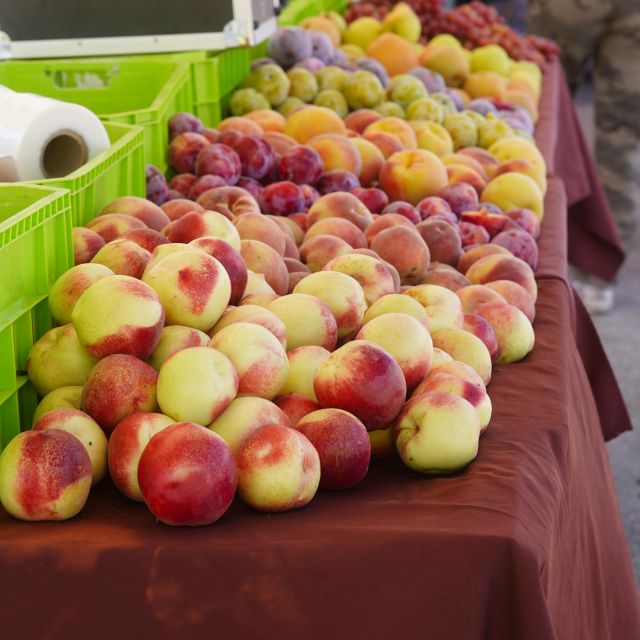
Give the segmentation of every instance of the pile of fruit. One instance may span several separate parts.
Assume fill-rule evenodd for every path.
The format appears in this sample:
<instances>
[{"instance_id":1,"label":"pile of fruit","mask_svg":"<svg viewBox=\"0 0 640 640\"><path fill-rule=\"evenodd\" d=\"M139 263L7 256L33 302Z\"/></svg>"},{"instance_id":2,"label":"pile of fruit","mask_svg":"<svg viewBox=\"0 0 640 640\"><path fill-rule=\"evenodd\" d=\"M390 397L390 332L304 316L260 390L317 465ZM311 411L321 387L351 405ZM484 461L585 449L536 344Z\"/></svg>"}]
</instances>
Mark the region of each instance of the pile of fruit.
<instances>
[{"instance_id":1,"label":"pile of fruit","mask_svg":"<svg viewBox=\"0 0 640 640\"><path fill-rule=\"evenodd\" d=\"M411 7L420 19L422 41L427 41L440 34L453 34L469 49L492 44L501 45L514 60L527 60L540 64L554 59L560 52L558 45L553 41L533 34L523 35L509 27L495 8L477 0L461 5L449 11L443 7L443 0L405 0L405 4ZM394 11L397 4L388 0L370 0L366 2L352 2L344 16L349 23L364 17L383 22L390 11Z\"/></svg>"},{"instance_id":2,"label":"pile of fruit","mask_svg":"<svg viewBox=\"0 0 640 640\"><path fill-rule=\"evenodd\" d=\"M459 472L477 456L480 436L490 423L491 403L487 390L494 363L505 364L523 359L534 346L537 244L546 186L544 160L532 141L510 126L481 133L488 120L479 110L460 110L444 91L429 92L419 75L389 72L385 52L379 55L388 78L367 58L358 58L375 71L322 68L345 72L332 90L345 99L349 113L300 98L311 73L297 63L308 61L304 29L285 28L272 39L271 61L259 64L231 100L235 113L211 130L190 114L177 114L170 120L170 181L152 166L147 170L148 199L124 196L108 204L86 227L73 228L75 264L52 287L48 301L57 326L35 343L28 357L28 375L41 397L32 429L17 436L0 455L0 501L11 515L28 520L70 518L83 508L91 487L108 473L123 495L145 503L162 523L196 525L216 522L238 494L250 507L277 512L307 505L318 489L345 490L363 481L372 460L397 454L410 469L431 475ZM427 103L423 111L406 119L370 108L395 105L405 113ZM474 102L499 110L507 106L496 99L478 98ZM380 103L362 105L375 84ZM319 17L305 26L317 29L332 21ZM304 102L275 111L293 97ZM347 27L335 27L341 42ZM445 82L434 72L427 81Z\"/></svg>"}]
</instances>

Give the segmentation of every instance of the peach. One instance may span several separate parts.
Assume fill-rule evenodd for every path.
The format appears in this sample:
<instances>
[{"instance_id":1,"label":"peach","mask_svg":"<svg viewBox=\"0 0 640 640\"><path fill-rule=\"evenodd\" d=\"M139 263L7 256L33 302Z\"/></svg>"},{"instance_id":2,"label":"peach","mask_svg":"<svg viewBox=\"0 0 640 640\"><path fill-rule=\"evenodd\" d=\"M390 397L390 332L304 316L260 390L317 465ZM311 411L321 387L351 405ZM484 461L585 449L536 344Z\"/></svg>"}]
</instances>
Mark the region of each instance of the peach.
<instances>
[{"instance_id":1,"label":"peach","mask_svg":"<svg viewBox=\"0 0 640 640\"><path fill-rule=\"evenodd\" d=\"M397 454L393 438L392 425L383 429L368 432L369 439L371 447L371 460L378 460L388 458Z\"/></svg>"},{"instance_id":2,"label":"peach","mask_svg":"<svg viewBox=\"0 0 640 640\"><path fill-rule=\"evenodd\" d=\"M363 288L355 278L337 271L323 271L309 275L297 284L293 293L304 293L317 297L325 303L335 317L337 325L337 334L339 339L352 335L360 328L367 305Z\"/></svg>"},{"instance_id":3,"label":"peach","mask_svg":"<svg viewBox=\"0 0 640 640\"><path fill-rule=\"evenodd\" d=\"M505 303L506 301L498 292L484 285L470 285L459 289L456 292L462 303L463 313L468 314L473 313L477 305L489 302L500 302Z\"/></svg>"},{"instance_id":4,"label":"peach","mask_svg":"<svg viewBox=\"0 0 640 640\"><path fill-rule=\"evenodd\" d=\"M448 164L446 168L449 183L451 184L466 183L471 185L476 191L480 195L487 185L487 181L477 172L473 169L467 166L458 164Z\"/></svg>"},{"instance_id":5,"label":"peach","mask_svg":"<svg viewBox=\"0 0 640 640\"><path fill-rule=\"evenodd\" d=\"M443 350L439 348L434 346L433 351L432 361L432 365L431 369L435 369L435 368L448 363L454 362L453 358L449 354Z\"/></svg>"},{"instance_id":6,"label":"peach","mask_svg":"<svg viewBox=\"0 0 640 640\"><path fill-rule=\"evenodd\" d=\"M402 284L414 284L422 279L426 275L430 260L430 254L428 246L421 236L415 229L402 226L398 226L378 232L371 242L371 248L379 254L382 259L388 261L397 269Z\"/></svg>"},{"instance_id":7,"label":"peach","mask_svg":"<svg viewBox=\"0 0 640 640\"><path fill-rule=\"evenodd\" d=\"M539 173L538 169L529 160L519 159L513 159L513 160L502 162L496 167L492 169L491 176L492 179L502 174L512 172L518 172L529 176L535 181L543 194L545 194L547 189L547 184L546 175Z\"/></svg>"},{"instance_id":8,"label":"peach","mask_svg":"<svg viewBox=\"0 0 640 640\"><path fill-rule=\"evenodd\" d=\"M124 214L139 219L147 227L156 231L160 231L170 222L170 218L162 208L145 198L130 196L123 196L113 200L103 208L99 215L111 214L115 213L120 214Z\"/></svg>"},{"instance_id":9,"label":"peach","mask_svg":"<svg viewBox=\"0 0 640 640\"><path fill-rule=\"evenodd\" d=\"M199 253L201 249L193 245L181 243L168 243L160 245L154 249L148 262L145 268L145 272L150 270L163 258L175 253L184 252Z\"/></svg>"},{"instance_id":10,"label":"peach","mask_svg":"<svg viewBox=\"0 0 640 640\"><path fill-rule=\"evenodd\" d=\"M113 271L104 265L98 264L83 263L71 268L60 276L50 289L48 301L52 317L58 324L67 324L71 322L71 315L77 301L81 295L91 284L105 277L114 275Z\"/></svg>"},{"instance_id":11,"label":"peach","mask_svg":"<svg viewBox=\"0 0 640 640\"><path fill-rule=\"evenodd\" d=\"M527 209L520 208L507 211L503 214L515 222L534 238L538 238L540 234L540 222L535 213Z\"/></svg>"},{"instance_id":12,"label":"peach","mask_svg":"<svg viewBox=\"0 0 640 640\"><path fill-rule=\"evenodd\" d=\"M297 273L302 272L311 273L310 269L304 264L300 260L286 257L285 256L284 261L287 267L289 274Z\"/></svg>"},{"instance_id":13,"label":"peach","mask_svg":"<svg viewBox=\"0 0 640 640\"><path fill-rule=\"evenodd\" d=\"M280 319L286 328L287 348L291 350L303 346L320 346L330 351L335 348L337 339L337 326L336 321L328 306L321 299L307 294L293 293L279 298L268 305L268 309Z\"/></svg>"},{"instance_id":14,"label":"peach","mask_svg":"<svg viewBox=\"0 0 640 640\"><path fill-rule=\"evenodd\" d=\"M406 394L406 382L401 368L392 356L378 345L366 340L356 340L346 344L335 351L322 362L317 369L314 378L314 389L320 406L324 408L338 408L348 411L361 420L369 431L384 427L393 420L402 407Z\"/></svg>"},{"instance_id":15,"label":"peach","mask_svg":"<svg viewBox=\"0 0 640 640\"><path fill-rule=\"evenodd\" d=\"M281 256L270 246L258 240L242 240L241 243L240 253L248 269L255 273L262 274L269 285L278 295L283 295L287 293L288 287L288 274L286 266Z\"/></svg>"},{"instance_id":16,"label":"peach","mask_svg":"<svg viewBox=\"0 0 640 640\"><path fill-rule=\"evenodd\" d=\"M248 302L248 298L255 296L266 296L269 301L278 297L279 297L266 281L264 274L258 274L248 269L248 278L244 293L238 305L249 304L257 304L253 302Z\"/></svg>"},{"instance_id":17,"label":"peach","mask_svg":"<svg viewBox=\"0 0 640 640\"><path fill-rule=\"evenodd\" d=\"M441 362L432 364L429 373L447 373L478 386L484 390L486 387L480 375L469 365L460 361L454 360L444 352L442 352L447 358Z\"/></svg>"},{"instance_id":18,"label":"peach","mask_svg":"<svg viewBox=\"0 0 640 640\"><path fill-rule=\"evenodd\" d=\"M0 456L0 502L6 511L15 518L32 521L72 519L83 507L89 494L92 480L92 470L90 458L84 446L74 435L58 429L41 431L24 431L11 440Z\"/></svg>"},{"instance_id":19,"label":"peach","mask_svg":"<svg viewBox=\"0 0 640 640\"><path fill-rule=\"evenodd\" d=\"M238 395L244 396L248 395L271 399L278 395L288 376L288 361L285 350L279 341L270 331L259 325L245 322L238 322L227 326L213 336L210 346L227 356L237 371L239 380Z\"/></svg>"},{"instance_id":20,"label":"peach","mask_svg":"<svg viewBox=\"0 0 640 640\"><path fill-rule=\"evenodd\" d=\"M525 160L531 163L535 167L539 179L545 178L547 171L546 163L541 153L534 143L518 136L510 136L497 141L489 147L488 152L493 157L496 164L508 162L514 160ZM514 207L502 207L505 211Z\"/></svg>"},{"instance_id":21,"label":"peach","mask_svg":"<svg viewBox=\"0 0 640 640\"><path fill-rule=\"evenodd\" d=\"M104 239L94 231L84 227L73 227L72 232L72 236L74 255L74 264L77 265L90 262L93 257L105 243Z\"/></svg>"},{"instance_id":22,"label":"peach","mask_svg":"<svg viewBox=\"0 0 640 640\"><path fill-rule=\"evenodd\" d=\"M446 83L450 87L462 87L469 73L469 60L462 50L455 47L447 46L443 44L430 44L420 55L420 64L442 75Z\"/></svg>"},{"instance_id":23,"label":"peach","mask_svg":"<svg viewBox=\"0 0 640 640\"><path fill-rule=\"evenodd\" d=\"M343 240L338 237L331 235L315 235L304 241L300 248L300 254L306 265L311 272L316 272L322 270L327 263L336 257L348 254L352 251L352 247ZM328 218L324 220L332 220Z\"/></svg>"},{"instance_id":24,"label":"peach","mask_svg":"<svg viewBox=\"0 0 640 640\"><path fill-rule=\"evenodd\" d=\"M246 135L252 135L259 136L264 132L261 126L257 122L245 117L232 116L224 119L216 126L217 130L221 133L228 131L236 131Z\"/></svg>"},{"instance_id":25,"label":"peach","mask_svg":"<svg viewBox=\"0 0 640 640\"><path fill-rule=\"evenodd\" d=\"M302 418L294 428L309 439L319 455L321 472L320 488L328 490L340 490L352 487L361 482L367 474L371 453L371 446L367 431L361 421L353 415L340 409L328 408L311 412Z\"/></svg>"},{"instance_id":26,"label":"peach","mask_svg":"<svg viewBox=\"0 0 640 640\"><path fill-rule=\"evenodd\" d=\"M430 368L433 345L428 329L416 319L403 313L388 313L377 317L364 324L356 336L356 340L363 340L370 341L380 346L396 360L402 370L406 383L407 390L413 389L424 377Z\"/></svg>"},{"instance_id":27,"label":"peach","mask_svg":"<svg viewBox=\"0 0 640 640\"><path fill-rule=\"evenodd\" d=\"M288 293L291 294L295 291L294 290L298 283L310 274L308 270L306 271L289 273L289 278Z\"/></svg>"},{"instance_id":28,"label":"peach","mask_svg":"<svg viewBox=\"0 0 640 640\"><path fill-rule=\"evenodd\" d=\"M361 229L345 218L332 217L322 219L310 226L304 237L305 241L319 235L330 235L341 239L354 249L361 248L366 248L368 245L367 239Z\"/></svg>"},{"instance_id":29,"label":"peach","mask_svg":"<svg viewBox=\"0 0 640 640\"><path fill-rule=\"evenodd\" d=\"M376 147L385 159L396 153L404 150L403 144L399 138L388 133L380 132L371 132L363 135L362 139ZM380 172L382 167L379 168L378 173Z\"/></svg>"},{"instance_id":30,"label":"peach","mask_svg":"<svg viewBox=\"0 0 640 640\"><path fill-rule=\"evenodd\" d=\"M120 238L121 239L133 241L142 248L152 253L157 246L169 243L169 240L159 232L152 229L134 229L124 233Z\"/></svg>"},{"instance_id":31,"label":"peach","mask_svg":"<svg viewBox=\"0 0 640 640\"><path fill-rule=\"evenodd\" d=\"M498 345L495 333L490 323L481 316L475 313L466 313L464 317L464 323L463 328L477 337L484 343L488 350L493 363L497 355L498 351Z\"/></svg>"},{"instance_id":32,"label":"peach","mask_svg":"<svg viewBox=\"0 0 640 640\"><path fill-rule=\"evenodd\" d=\"M345 118L345 124L347 128L356 132L359 134L363 134L366 128L372 123L382 118L383 116L375 110L369 109L359 109L352 112Z\"/></svg>"},{"instance_id":33,"label":"peach","mask_svg":"<svg viewBox=\"0 0 640 640\"><path fill-rule=\"evenodd\" d=\"M413 317L429 330L429 319L425 308L416 300L408 296L397 293L386 295L380 298L367 309L362 322L366 324L375 318L388 314L403 314Z\"/></svg>"},{"instance_id":34,"label":"peach","mask_svg":"<svg viewBox=\"0 0 640 640\"><path fill-rule=\"evenodd\" d=\"M114 353L124 353L144 359L150 356L158 343L165 316L161 302L154 290L145 283L130 277L113 275L99 280L91 285L79 298L72 312L72 321L79 340L92 357L101 358Z\"/></svg>"},{"instance_id":35,"label":"peach","mask_svg":"<svg viewBox=\"0 0 640 640\"><path fill-rule=\"evenodd\" d=\"M491 358L488 350L485 344L476 336L462 329L454 328L443 328L432 333L432 338L434 346L440 348L445 351L454 359L465 363L472 367L480 376L485 384L488 384L491 378L492 369Z\"/></svg>"},{"instance_id":36,"label":"peach","mask_svg":"<svg viewBox=\"0 0 640 640\"><path fill-rule=\"evenodd\" d=\"M238 490L241 497L247 504L256 509L269 512L278 512L303 507L315 496L320 480L320 461L317 451L304 435L293 429L280 425L266 425L257 430L244 440L236 455L236 461L238 472Z\"/></svg>"},{"instance_id":37,"label":"peach","mask_svg":"<svg viewBox=\"0 0 640 640\"><path fill-rule=\"evenodd\" d=\"M355 137L350 140L355 147L359 154L361 162L361 170L357 175L362 186L367 187L377 182L380 172L385 160L385 156L378 146L368 139Z\"/></svg>"},{"instance_id":38,"label":"peach","mask_svg":"<svg viewBox=\"0 0 640 640\"><path fill-rule=\"evenodd\" d=\"M481 200L494 203L504 211L519 208L526 208L532 210L541 220L544 213L543 194L535 180L525 174L516 172L509 172L499 175L490 181L481 194Z\"/></svg>"},{"instance_id":39,"label":"peach","mask_svg":"<svg viewBox=\"0 0 640 640\"><path fill-rule=\"evenodd\" d=\"M164 203L161 207L168 217L170 221L174 221L183 215L191 211L201 211L205 209L202 206L191 200L184 198L178 198Z\"/></svg>"},{"instance_id":40,"label":"peach","mask_svg":"<svg viewBox=\"0 0 640 640\"><path fill-rule=\"evenodd\" d=\"M387 294L395 292L395 286L390 272L381 261L366 255L353 253L334 258L324 266L323 271L336 271L353 277L362 287L367 305L371 305L378 299Z\"/></svg>"},{"instance_id":41,"label":"peach","mask_svg":"<svg viewBox=\"0 0 640 640\"><path fill-rule=\"evenodd\" d=\"M300 252L298 247L296 246L295 241L285 235L285 248L284 257L295 258L293 259L299 260L300 256Z\"/></svg>"},{"instance_id":42,"label":"peach","mask_svg":"<svg viewBox=\"0 0 640 640\"><path fill-rule=\"evenodd\" d=\"M158 377L158 402L163 413L177 421L185 420L206 426L223 412L237 394L239 382L237 374L231 361L223 353L208 347L197 346L184 349L173 354L161 365Z\"/></svg>"},{"instance_id":43,"label":"peach","mask_svg":"<svg viewBox=\"0 0 640 640\"><path fill-rule=\"evenodd\" d=\"M109 438L107 452L109 472L112 479L117 488L127 497L133 500L142 502L143 498L138 481L138 469L140 458L149 441L159 432L174 423L172 419L162 414L156 413L135 413L120 421Z\"/></svg>"},{"instance_id":44,"label":"peach","mask_svg":"<svg viewBox=\"0 0 640 640\"><path fill-rule=\"evenodd\" d=\"M60 387L69 386L83 385L96 361L82 345L72 324L67 324L49 330L32 345L27 357L27 372L29 377L39 394L43 396Z\"/></svg>"},{"instance_id":45,"label":"peach","mask_svg":"<svg viewBox=\"0 0 640 640\"><path fill-rule=\"evenodd\" d=\"M152 254L131 240L121 239L117 239L107 243L96 253L91 262L97 264L105 266L113 273L117 275L129 276L140 279Z\"/></svg>"},{"instance_id":46,"label":"peach","mask_svg":"<svg viewBox=\"0 0 640 640\"><path fill-rule=\"evenodd\" d=\"M294 393L297 395L303 396L315 402L317 400L313 386L313 379L316 370L323 360L328 357L330 352L322 347L311 345L296 348L288 352L287 356L289 363L289 372L287 380L281 390L282 394Z\"/></svg>"},{"instance_id":47,"label":"peach","mask_svg":"<svg viewBox=\"0 0 640 640\"><path fill-rule=\"evenodd\" d=\"M498 254L509 255L509 251L500 246L491 244L484 244L470 249L466 251L461 255L457 265L458 270L462 273L466 273L473 264L485 256L493 254Z\"/></svg>"},{"instance_id":48,"label":"peach","mask_svg":"<svg viewBox=\"0 0 640 640\"><path fill-rule=\"evenodd\" d=\"M495 361L498 364L506 364L522 360L533 348L535 341L535 335L531 324L523 312L511 304L491 303L477 306L475 312L489 322L493 328L497 339L498 351Z\"/></svg>"},{"instance_id":49,"label":"peach","mask_svg":"<svg viewBox=\"0 0 640 640\"><path fill-rule=\"evenodd\" d=\"M158 374L151 366L133 356L124 354L113 354L102 359L92 369L84 385L82 397L82 410L92 417L108 435L120 421L132 413L153 411L157 406L156 389Z\"/></svg>"},{"instance_id":50,"label":"peach","mask_svg":"<svg viewBox=\"0 0 640 640\"><path fill-rule=\"evenodd\" d=\"M239 187L232 186L209 189L197 198L197 203L206 209L220 213L230 220L245 213L260 213L260 208L254 197L247 191Z\"/></svg>"},{"instance_id":51,"label":"peach","mask_svg":"<svg viewBox=\"0 0 640 640\"><path fill-rule=\"evenodd\" d=\"M422 120L411 120L409 123L415 132L418 148L434 153L436 156L441 157L452 154L454 150L452 138L448 131L439 123Z\"/></svg>"},{"instance_id":52,"label":"peach","mask_svg":"<svg viewBox=\"0 0 640 640\"><path fill-rule=\"evenodd\" d=\"M294 111L287 116L284 131L284 133L292 138L297 142L301 144L305 144L317 135L333 133L344 136L346 135L346 127L343 121L338 114L328 108L312 105L308 105Z\"/></svg>"},{"instance_id":53,"label":"peach","mask_svg":"<svg viewBox=\"0 0 640 640\"><path fill-rule=\"evenodd\" d=\"M437 371L429 373L415 391L412 397L417 397L425 393L434 392L445 392L453 394L462 398L469 402L476 410L478 414L480 429L480 434L485 431L490 421L492 412L492 406L490 398L483 384L477 385L466 380L449 373L441 371Z\"/></svg>"},{"instance_id":54,"label":"peach","mask_svg":"<svg viewBox=\"0 0 640 640\"><path fill-rule=\"evenodd\" d=\"M146 228L146 225L140 220L129 215L113 213L102 215L92 220L86 225L88 229L100 235L105 242L109 242L117 238L127 231L138 228Z\"/></svg>"},{"instance_id":55,"label":"peach","mask_svg":"<svg viewBox=\"0 0 640 640\"><path fill-rule=\"evenodd\" d=\"M418 59L418 54L414 46L403 38L393 33L383 33L372 42L368 46L366 50L367 56L376 60L384 66L390 76L406 73L415 67L419 66Z\"/></svg>"},{"instance_id":56,"label":"peach","mask_svg":"<svg viewBox=\"0 0 640 640\"><path fill-rule=\"evenodd\" d=\"M415 227L406 217L395 213L386 213L376 218L367 228L365 232L365 237L369 244L371 244L378 233L388 229L400 226L413 230Z\"/></svg>"},{"instance_id":57,"label":"peach","mask_svg":"<svg viewBox=\"0 0 640 640\"><path fill-rule=\"evenodd\" d=\"M442 263L431 262L428 272L419 284L426 284L437 285L455 292L462 288L470 285L469 281L465 276L449 265Z\"/></svg>"},{"instance_id":58,"label":"peach","mask_svg":"<svg viewBox=\"0 0 640 640\"><path fill-rule=\"evenodd\" d=\"M266 216L276 222L283 232L291 237L297 246L301 245L305 236L305 232L291 217L273 216Z\"/></svg>"},{"instance_id":59,"label":"peach","mask_svg":"<svg viewBox=\"0 0 640 640\"><path fill-rule=\"evenodd\" d=\"M394 154L387 159L380 173L380 184L392 200L403 200L415 205L424 198L435 194L447 184L447 176L445 167L436 155L428 151L417 149Z\"/></svg>"},{"instance_id":60,"label":"peach","mask_svg":"<svg viewBox=\"0 0 640 640\"><path fill-rule=\"evenodd\" d=\"M227 309L223 314L218 322L209 333L211 338L229 325L239 322L246 322L259 325L270 331L277 338L285 349L287 346L287 331L284 324L274 313L270 311L264 306L247 304L242 306Z\"/></svg>"},{"instance_id":61,"label":"peach","mask_svg":"<svg viewBox=\"0 0 640 640\"><path fill-rule=\"evenodd\" d=\"M207 427L223 438L235 455L241 443L252 433L263 426L271 424L278 424L286 426L290 424L288 416L277 406L272 402L262 398L250 396L236 397L223 412Z\"/></svg>"},{"instance_id":62,"label":"peach","mask_svg":"<svg viewBox=\"0 0 640 640\"><path fill-rule=\"evenodd\" d=\"M383 260L381 261L387 269L391 276L393 281L394 288L393 293L399 293L402 285L399 273L396 267L390 263ZM363 251L361 250L355 250L358 251Z\"/></svg>"},{"instance_id":63,"label":"peach","mask_svg":"<svg viewBox=\"0 0 640 640\"><path fill-rule=\"evenodd\" d=\"M296 393L291 392L286 394L281 395L274 399L274 403L287 415L291 427L295 428L299 421L305 416L319 409L319 405L315 401Z\"/></svg>"},{"instance_id":64,"label":"peach","mask_svg":"<svg viewBox=\"0 0 640 640\"><path fill-rule=\"evenodd\" d=\"M318 152L322 160L325 172L337 169L343 170L358 175L362 168L362 164L359 151L346 135L332 134L328 133L318 135L308 140L306 144Z\"/></svg>"},{"instance_id":65,"label":"peach","mask_svg":"<svg viewBox=\"0 0 640 640\"><path fill-rule=\"evenodd\" d=\"M460 396L442 391L432 391L414 397L407 402L394 423L393 434L398 454L405 464L415 471L428 474L447 474L459 471L469 464L477 455L480 430L480 422L477 410L466 400Z\"/></svg>"},{"instance_id":66,"label":"peach","mask_svg":"<svg viewBox=\"0 0 640 640\"><path fill-rule=\"evenodd\" d=\"M219 519L227 510L234 498L237 486L237 474L233 455L224 440L211 431L199 425L187 422L180 422L163 429L151 439L140 457L138 469L139 486L145 503L156 518L166 524L195 526L211 524Z\"/></svg>"},{"instance_id":67,"label":"peach","mask_svg":"<svg viewBox=\"0 0 640 640\"><path fill-rule=\"evenodd\" d=\"M475 171L482 179L486 181L488 177L486 168L476 159L468 155L461 153L462 149L457 152L443 157L442 160L445 166L454 165L463 165Z\"/></svg>"},{"instance_id":68,"label":"peach","mask_svg":"<svg viewBox=\"0 0 640 640\"><path fill-rule=\"evenodd\" d=\"M467 270L466 275L472 284L485 284L497 280L510 280L519 284L529 293L534 301L537 299L537 284L531 267L523 261L511 255L498 254L496 253L485 256L473 263L471 267Z\"/></svg>"},{"instance_id":69,"label":"peach","mask_svg":"<svg viewBox=\"0 0 640 640\"><path fill-rule=\"evenodd\" d=\"M247 285L248 276L248 272L243 259L239 252L228 243L220 238L208 237L204 237L193 240L189 245L203 251L220 262L229 277L231 289L229 304L237 304L243 296Z\"/></svg>"},{"instance_id":70,"label":"peach","mask_svg":"<svg viewBox=\"0 0 640 640\"><path fill-rule=\"evenodd\" d=\"M358 227L363 232L373 220L370 212L362 202L354 195L350 193L338 192L325 194L317 200L308 211L307 218L307 226L309 228L322 219L334 217L343 218L348 220Z\"/></svg>"},{"instance_id":71,"label":"peach","mask_svg":"<svg viewBox=\"0 0 640 640\"><path fill-rule=\"evenodd\" d=\"M463 316L462 305L460 300L454 292L448 289L438 285L427 284L413 287L404 294L414 299L422 305L425 309L429 318L429 323L431 331L436 331L442 328L461 328L463 324Z\"/></svg>"},{"instance_id":72,"label":"peach","mask_svg":"<svg viewBox=\"0 0 640 640\"><path fill-rule=\"evenodd\" d=\"M452 265L456 265L460 258L462 248L460 235L456 227L451 224L447 221L434 217L430 217L416 225L416 229L423 239L429 248L431 259L436 262Z\"/></svg>"},{"instance_id":73,"label":"peach","mask_svg":"<svg viewBox=\"0 0 640 640\"><path fill-rule=\"evenodd\" d=\"M507 89L507 84L506 79L494 72L490 71L476 71L468 76L464 84L464 90L472 99L485 97L494 98L498 100L503 100Z\"/></svg>"},{"instance_id":74,"label":"peach","mask_svg":"<svg viewBox=\"0 0 640 640\"><path fill-rule=\"evenodd\" d=\"M363 136L373 133L386 133L399 139L404 150L417 149L417 143L416 135L410 124L400 118L394 117L385 117L370 124L364 131Z\"/></svg>"},{"instance_id":75,"label":"peach","mask_svg":"<svg viewBox=\"0 0 640 640\"><path fill-rule=\"evenodd\" d=\"M285 235L276 222L268 217L261 214L253 213L249 213L239 216L234 220L234 224L239 234L239 238L243 240L258 240L272 247L279 255L283 256L285 248Z\"/></svg>"},{"instance_id":76,"label":"peach","mask_svg":"<svg viewBox=\"0 0 640 640\"><path fill-rule=\"evenodd\" d=\"M527 317L532 324L535 317L535 304L533 299L526 289L517 283L510 280L498 280L487 283L486 286L500 294L506 303L510 304L520 309Z\"/></svg>"},{"instance_id":77,"label":"peach","mask_svg":"<svg viewBox=\"0 0 640 640\"><path fill-rule=\"evenodd\" d=\"M245 114L244 117L257 123L262 128L263 132L283 132L286 121L285 118L279 112L269 109L261 109Z\"/></svg>"},{"instance_id":78,"label":"peach","mask_svg":"<svg viewBox=\"0 0 640 640\"><path fill-rule=\"evenodd\" d=\"M149 364L158 371L164 362L173 354L186 348L198 346L207 346L210 340L209 336L205 333L199 330L189 327L178 325L170 325L163 328L161 332L159 341L154 351L148 360Z\"/></svg>"},{"instance_id":79,"label":"peach","mask_svg":"<svg viewBox=\"0 0 640 640\"><path fill-rule=\"evenodd\" d=\"M295 147L299 144L290 136L280 132L271 132L267 131L264 135L264 139L270 143L276 154L280 156L290 149Z\"/></svg>"},{"instance_id":80,"label":"peach","mask_svg":"<svg viewBox=\"0 0 640 640\"><path fill-rule=\"evenodd\" d=\"M213 211L193 211L172 222L163 232L171 243L188 243L197 238L205 237L217 237L226 241L238 251L240 247L240 236L237 229L233 225L223 214Z\"/></svg>"},{"instance_id":81,"label":"peach","mask_svg":"<svg viewBox=\"0 0 640 640\"><path fill-rule=\"evenodd\" d=\"M44 396L37 406L34 413L32 421L32 425L36 423L40 418L50 411L60 408L76 409L80 409L82 392L82 386L76 385L67 385L53 390Z\"/></svg>"},{"instance_id":82,"label":"peach","mask_svg":"<svg viewBox=\"0 0 640 640\"><path fill-rule=\"evenodd\" d=\"M59 408L48 412L34 424L33 430L42 431L49 429L58 429L74 435L83 445L89 456L92 469L92 485L96 484L105 476L107 467L107 438L98 424L87 414L77 409L65 408Z\"/></svg>"},{"instance_id":83,"label":"peach","mask_svg":"<svg viewBox=\"0 0 640 640\"><path fill-rule=\"evenodd\" d=\"M167 324L177 324L207 331L217 322L230 300L231 288L229 277L221 263L204 252L199 251L195 253L189 252L181 252L170 254L145 271L143 281L155 290L164 306Z\"/></svg>"}]
</instances>

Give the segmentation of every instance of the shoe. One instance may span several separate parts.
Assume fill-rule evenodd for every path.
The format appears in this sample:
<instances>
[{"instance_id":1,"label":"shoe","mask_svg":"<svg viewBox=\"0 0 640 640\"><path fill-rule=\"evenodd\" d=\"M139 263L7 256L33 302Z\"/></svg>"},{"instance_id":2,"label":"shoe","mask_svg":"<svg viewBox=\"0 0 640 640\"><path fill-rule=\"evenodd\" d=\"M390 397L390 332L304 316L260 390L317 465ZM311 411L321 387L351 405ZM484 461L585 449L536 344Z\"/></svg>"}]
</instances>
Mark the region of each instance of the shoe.
<instances>
[{"instance_id":1,"label":"shoe","mask_svg":"<svg viewBox=\"0 0 640 640\"><path fill-rule=\"evenodd\" d=\"M583 281L581 282L575 282L574 285L588 312L592 315L603 315L608 313L614 308L614 303L615 291L613 285L607 284L601 285Z\"/></svg>"}]
</instances>

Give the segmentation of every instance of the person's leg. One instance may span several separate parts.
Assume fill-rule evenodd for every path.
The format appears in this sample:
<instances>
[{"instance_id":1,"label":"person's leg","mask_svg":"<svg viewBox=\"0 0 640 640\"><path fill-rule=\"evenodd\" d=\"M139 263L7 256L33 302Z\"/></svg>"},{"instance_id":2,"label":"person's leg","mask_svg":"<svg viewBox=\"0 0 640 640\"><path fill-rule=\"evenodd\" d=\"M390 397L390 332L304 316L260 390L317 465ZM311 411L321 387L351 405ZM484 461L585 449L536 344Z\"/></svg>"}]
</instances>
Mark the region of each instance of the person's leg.
<instances>
[{"instance_id":1,"label":"person's leg","mask_svg":"<svg viewBox=\"0 0 640 640\"><path fill-rule=\"evenodd\" d=\"M630 7L626 10L616 10L597 51L593 75L594 82L596 134L595 153L599 171L625 250L629 249L636 229L640 206L640 6L634 10Z\"/></svg>"},{"instance_id":2,"label":"person's leg","mask_svg":"<svg viewBox=\"0 0 640 640\"><path fill-rule=\"evenodd\" d=\"M611 0L530 0L528 10L528 31L557 41L561 48L561 59L570 89L575 93L583 78L586 64L593 60L598 43L602 35L605 23L612 9Z\"/></svg>"}]
</instances>

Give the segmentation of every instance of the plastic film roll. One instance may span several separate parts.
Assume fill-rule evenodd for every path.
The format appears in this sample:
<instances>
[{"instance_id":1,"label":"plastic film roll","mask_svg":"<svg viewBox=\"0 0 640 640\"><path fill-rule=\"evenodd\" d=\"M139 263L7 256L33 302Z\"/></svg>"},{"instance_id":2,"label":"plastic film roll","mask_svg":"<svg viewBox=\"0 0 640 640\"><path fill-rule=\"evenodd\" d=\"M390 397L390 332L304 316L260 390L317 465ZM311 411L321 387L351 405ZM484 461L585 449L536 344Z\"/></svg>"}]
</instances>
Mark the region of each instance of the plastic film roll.
<instances>
[{"instance_id":1,"label":"plastic film roll","mask_svg":"<svg viewBox=\"0 0 640 640\"><path fill-rule=\"evenodd\" d=\"M0 182L10 182L63 177L71 173L111 145L104 127L95 114L80 105L55 100L32 94L16 93L0 85Z\"/></svg>"}]
</instances>

